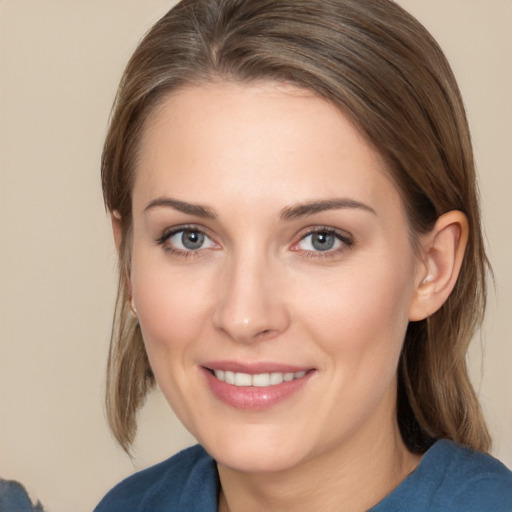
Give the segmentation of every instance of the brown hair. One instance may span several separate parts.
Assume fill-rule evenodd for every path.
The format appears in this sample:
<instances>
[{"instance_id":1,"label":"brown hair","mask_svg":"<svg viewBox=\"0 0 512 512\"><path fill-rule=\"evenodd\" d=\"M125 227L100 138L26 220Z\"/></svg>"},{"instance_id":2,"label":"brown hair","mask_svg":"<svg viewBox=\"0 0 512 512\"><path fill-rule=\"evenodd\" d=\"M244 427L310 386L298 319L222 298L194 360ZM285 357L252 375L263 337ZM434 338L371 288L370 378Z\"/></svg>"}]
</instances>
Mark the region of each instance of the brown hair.
<instances>
[{"instance_id":1,"label":"brown hair","mask_svg":"<svg viewBox=\"0 0 512 512\"><path fill-rule=\"evenodd\" d=\"M264 80L283 81L312 91L341 109L384 158L406 206L413 235L429 232L440 215L451 210L462 210L468 218L470 233L463 265L454 290L442 308L426 320L409 324L400 361L397 412L401 434L410 450L421 453L437 438L448 438L485 451L491 443L466 366L466 352L473 333L481 321L485 306L487 261L482 238L472 147L463 104L453 73L437 43L419 22L390 0L183 0L154 25L138 46L126 68L116 98L102 158L102 183L107 210L121 214L123 237L120 253L120 278L107 371L107 413L111 430L127 452L136 434L136 415L154 381L147 358L139 326L130 312L127 280L130 270L131 230L131 189L141 131L148 116L168 94L186 85L217 81L247 82Z\"/></svg>"}]
</instances>

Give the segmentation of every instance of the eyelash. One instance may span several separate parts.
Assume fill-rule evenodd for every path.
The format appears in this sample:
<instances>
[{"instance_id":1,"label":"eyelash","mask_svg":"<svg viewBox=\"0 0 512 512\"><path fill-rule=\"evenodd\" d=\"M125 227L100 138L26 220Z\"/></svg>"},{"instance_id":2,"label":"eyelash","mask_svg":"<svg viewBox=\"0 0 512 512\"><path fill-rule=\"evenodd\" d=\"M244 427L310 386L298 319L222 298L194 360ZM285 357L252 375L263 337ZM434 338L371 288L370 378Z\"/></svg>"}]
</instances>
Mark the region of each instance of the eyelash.
<instances>
[{"instance_id":1,"label":"eyelash","mask_svg":"<svg viewBox=\"0 0 512 512\"><path fill-rule=\"evenodd\" d=\"M348 233L326 226L319 226L314 228L307 228L300 237L298 241L293 244L291 250L295 252L302 252L302 255L309 258L327 258L335 256L353 247L354 243L353 239ZM165 251L174 255L188 258L191 257L197 257L201 255L202 249L192 250L182 250L167 244L168 240L181 232L188 231L199 233L211 240L211 238L202 227L194 225L182 225L164 231L162 235L155 240L157 244L162 246ZM341 246L334 249L328 249L324 251L318 250L302 250L297 246L308 237L316 234L324 234L328 236L334 236L337 241L341 242Z\"/></svg>"},{"instance_id":2,"label":"eyelash","mask_svg":"<svg viewBox=\"0 0 512 512\"><path fill-rule=\"evenodd\" d=\"M181 250L167 243L169 239L181 232L189 231L204 235L206 237L211 240L211 238L202 227L194 225L182 225L164 231L162 235L155 240L157 244L162 246L165 252L178 256L186 257L187 258L200 256L202 251L200 249L196 250Z\"/></svg>"},{"instance_id":3,"label":"eyelash","mask_svg":"<svg viewBox=\"0 0 512 512\"><path fill-rule=\"evenodd\" d=\"M300 237L298 241L292 245L292 250L298 252L302 252L302 255L309 258L328 258L337 256L346 251L354 246L354 240L347 232L341 231L331 227L325 226L319 226L312 228L307 228ZM300 248L294 249L308 237L316 234L323 234L335 237L335 239L341 243L340 247L333 249L329 249L324 251L302 250Z\"/></svg>"}]
</instances>

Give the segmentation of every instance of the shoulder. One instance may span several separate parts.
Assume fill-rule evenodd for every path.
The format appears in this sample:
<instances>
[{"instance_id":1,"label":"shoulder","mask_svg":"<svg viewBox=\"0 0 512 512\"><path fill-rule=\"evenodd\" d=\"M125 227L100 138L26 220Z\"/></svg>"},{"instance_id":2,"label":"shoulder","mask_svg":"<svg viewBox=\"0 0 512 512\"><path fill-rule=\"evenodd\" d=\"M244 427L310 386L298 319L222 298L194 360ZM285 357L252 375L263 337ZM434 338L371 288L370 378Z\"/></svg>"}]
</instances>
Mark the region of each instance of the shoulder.
<instances>
[{"instance_id":1,"label":"shoulder","mask_svg":"<svg viewBox=\"0 0 512 512\"><path fill-rule=\"evenodd\" d=\"M489 455L471 449L446 440L441 440L434 444L431 462L439 464L438 471L442 474L443 480L435 496L441 510L443 501L449 500L454 504L450 510L459 511L477 511L492 510L496 512L512 512L512 472L496 459Z\"/></svg>"},{"instance_id":2,"label":"shoulder","mask_svg":"<svg viewBox=\"0 0 512 512\"><path fill-rule=\"evenodd\" d=\"M121 482L108 492L93 512L125 512L129 510L135 512L162 510L181 510L184 502L193 498L193 503L216 501L217 489L217 475L215 463L202 447L197 445L182 451L160 463L132 475Z\"/></svg>"},{"instance_id":3,"label":"shoulder","mask_svg":"<svg viewBox=\"0 0 512 512\"><path fill-rule=\"evenodd\" d=\"M39 501L34 507L23 485L16 481L7 481L0 478L0 511L34 512L44 512L42 507Z\"/></svg>"},{"instance_id":4,"label":"shoulder","mask_svg":"<svg viewBox=\"0 0 512 512\"><path fill-rule=\"evenodd\" d=\"M447 440L439 440L426 452L417 468L392 492L370 511L374 512L512 512L512 473L500 462L491 456Z\"/></svg>"}]
</instances>

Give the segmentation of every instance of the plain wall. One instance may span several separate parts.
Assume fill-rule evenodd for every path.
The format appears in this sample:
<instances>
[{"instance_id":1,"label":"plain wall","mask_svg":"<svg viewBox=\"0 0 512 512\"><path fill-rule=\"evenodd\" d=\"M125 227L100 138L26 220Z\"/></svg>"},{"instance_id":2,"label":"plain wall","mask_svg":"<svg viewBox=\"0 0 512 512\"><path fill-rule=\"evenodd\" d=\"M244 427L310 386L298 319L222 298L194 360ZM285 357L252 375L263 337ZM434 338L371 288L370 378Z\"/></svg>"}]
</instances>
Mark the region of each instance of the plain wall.
<instances>
[{"instance_id":1,"label":"plain wall","mask_svg":"<svg viewBox=\"0 0 512 512\"><path fill-rule=\"evenodd\" d=\"M159 392L152 396L141 416L133 463L115 444L108 431L103 412L104 373L115 290L115 257L108 220L103 209L99 179L99 157L112 101L124 64L141 36L173 2L161 0L0 0L0 478L20 480L49 512L89 512L104 493L123 476L164 458L193 441L173 416ZM487 322L471 353L471 367L495 441L494 453L512 467L511 339L512 321L512 259L510 194L511 182L512 111L510 97L512 78L512 1L506 0L403 0L399 1L428 27L447 53L459 80L471 123L480 178L485 224L497 285L497 295L491 294ZM479 356L483 344L484 362Z\"/></svg>"}]
</instances>

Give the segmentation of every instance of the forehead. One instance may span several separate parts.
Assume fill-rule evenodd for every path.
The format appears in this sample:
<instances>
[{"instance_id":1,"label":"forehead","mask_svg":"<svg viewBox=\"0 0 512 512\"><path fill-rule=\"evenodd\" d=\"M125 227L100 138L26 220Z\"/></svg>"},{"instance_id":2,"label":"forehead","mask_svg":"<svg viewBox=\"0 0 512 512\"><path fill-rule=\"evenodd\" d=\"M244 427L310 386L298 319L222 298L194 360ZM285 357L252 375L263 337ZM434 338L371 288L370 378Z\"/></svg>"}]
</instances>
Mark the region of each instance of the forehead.
<instances>
[{"instance_id":1,"label":"forehead","mask_svg":"<svg viewBox=\"0 0 512 512\"><path fill-rule=\"evenodd\" d=\"M143 202L165 194L206 204L225 199L243 198L245 202L280 200L288 203L348 194L357 200L378 201L385 191L397 197L396 189L389 179L382 159L344 114L328 102L309 92L290 85L274 83L243 84L219 83L184 88L168 96L151 115L147 121L141 140L134 191L134 210L143 207Z\"/></svg>"}]
</instances>

